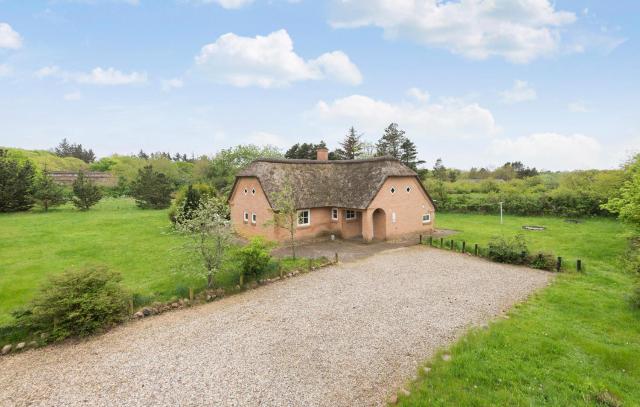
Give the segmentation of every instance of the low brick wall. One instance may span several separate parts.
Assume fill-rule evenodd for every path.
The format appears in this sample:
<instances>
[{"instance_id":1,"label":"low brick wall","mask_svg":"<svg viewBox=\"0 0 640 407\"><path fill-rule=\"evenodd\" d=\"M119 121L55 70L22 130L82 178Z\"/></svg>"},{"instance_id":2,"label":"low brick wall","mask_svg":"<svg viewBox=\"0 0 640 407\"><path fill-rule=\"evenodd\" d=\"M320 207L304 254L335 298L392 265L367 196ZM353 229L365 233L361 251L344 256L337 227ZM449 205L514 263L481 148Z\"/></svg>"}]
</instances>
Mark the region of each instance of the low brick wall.
<instances>
[{"instance_id":1,"label":"low brick wall","mask_svg":"<svg viewBox=\"0 0 640 407\"><path fill-rule=\"evenodd\" d=\"M97 185L109 187L116 186L117 182L116 177L112 174L104 172L84 172L85 177L89 179ZM77 177L77 172L63 171L55 171L48 174L58 183L66 185L70 185L74 182Z\"/></svg>"}]
</instances>

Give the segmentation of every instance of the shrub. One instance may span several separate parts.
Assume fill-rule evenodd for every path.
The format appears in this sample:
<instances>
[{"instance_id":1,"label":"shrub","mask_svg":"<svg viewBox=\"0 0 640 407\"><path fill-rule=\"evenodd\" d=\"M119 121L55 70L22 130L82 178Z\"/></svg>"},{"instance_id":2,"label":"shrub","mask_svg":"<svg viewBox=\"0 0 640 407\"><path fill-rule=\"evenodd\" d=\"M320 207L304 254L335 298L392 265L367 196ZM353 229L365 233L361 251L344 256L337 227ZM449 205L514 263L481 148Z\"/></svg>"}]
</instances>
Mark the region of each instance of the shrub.
<instances>
[{"instance_id":1,"label":"shrub","mask_svg":"<svg viewBox=\"0 0 640 407\"><path fill-rule=\"evenodd\" d=\"M36 179L34 198L42 208L46 211L51 207L62 205L67 199L67 194L62 186L56 183L48 173L44 172Z\"/></svg>"},{"instance_id":2,"label":"shrub","mask_svg":"<svg viewBox=\"0 0 640 407\"><path fill-rule=\"evenodd\" d=\"M95 184L85 177L84 173L80 170L73 184L73 202L76 207L81 210L87 210L92 206L99 202L102 197L101 191Z\"/></svg>"},{"instance_id":3,"label":"shrub","mask_svg":"<svg viewBox=\"0 0 640 407\"><path fill-rule=\"evenodd\" d=\"M147 165L142 169L138 170L138 175L131 186L131 192L136 201L136 203L140 208L147 209L163 209L169 207L171 200L171 194L173 190L173 184L165 174L155 171L151 165Z\"/></svg>"},{"instance_id":4,"label":"shrub","mask_svg":"<svg viewBox=\"0 0 640 407\"><path fill-rule=\"evenodd\" d=\"M511 238L497 237L491 240L488 245L488 256L491 260L502 263L517 264L522 264L526 263L528 251L525 239L523 235L519 234Z\"/></svg>"},{"instance_id":5,"label":"shrub","mask_svg":"<svg viewBox=\"0 0 640 407\"><path fill-rule=\"evenodd\" d=\"M81 270L70 270L58 275L53 276L44 284L26 309L13 314L17 319L18 325L25 327L32 332L51 332L52 339L60 340L73 336L86 336L106 328L126 318L128 305L128 297L126 292L120 284L121 276L117 273L102 267L95 267Z\"/></svg>"},{"instance_id":6,"label":"shrub","mask_svg":"<svg viewBox=\"0 0 640 407\"><path fill-rule=\"evenodd\" d=\"M201 200L210 198L215 196L215 192L213 188L206 184L192 184L182 187L176 194L176 195L169 211L169 217L172 223L175 223L178 218L191 218L190 213L195 209L199 206ZM185 213L186 210L189 213Z\"/></svg>"},{"instance_id":7,"label":"shrub","mask_svg":"<svg viewBox=\"0 0 640 407\"><path fill-rule=\"evenodd\" d=\"M252 278L257 279L267 271L271 256L269 253L268 247L264 240L260 238L253 238L250 243L238 251L240 262L241 271L245 278Z\"/></svg>"},{"instance_id":8,"label":"shrub","mask_svg":"<svg viewBox=\"0 0 640 407\"><path fill-rule=\"evenodd\" d=\"M540 252L532 256L528 259L528 263L530 267L543 270L551 271L555 270L557 264L555 256L551 254L545 253Z\"/></svg>"}]
</instances>

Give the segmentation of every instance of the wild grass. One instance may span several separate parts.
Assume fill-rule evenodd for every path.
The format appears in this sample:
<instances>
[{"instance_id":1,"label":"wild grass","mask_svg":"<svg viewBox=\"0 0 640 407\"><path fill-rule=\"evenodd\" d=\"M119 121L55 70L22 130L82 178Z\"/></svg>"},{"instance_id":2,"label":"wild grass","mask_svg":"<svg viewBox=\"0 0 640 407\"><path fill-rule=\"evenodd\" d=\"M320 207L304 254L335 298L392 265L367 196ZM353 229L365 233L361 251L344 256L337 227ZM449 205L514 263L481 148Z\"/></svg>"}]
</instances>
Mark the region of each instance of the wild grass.
<instances>
[{"instance_id":1,"label":"wild grass","mask_svg":"<svg viewBox=\"0 0 640 407\"><path fill-rule=\"evenodd\" d=\"M410 385L410 397L401 397L400 404L407 406L470 406L503 405L516 406L549 405L640 405L640 314L629 303L634 277L620 268L618 260L626 245L623 226L612 219L588 219L579 224L567 223L561 219L546 217L505 217L504 225L500 225L499 216L458 214L438 214L437 226L458 231L452 238L485 245L494 236L509 236L524 232L531 250L541 250L572 259L582 258L586 265L586 271L560 273L554 283L510 311L507 319L500 319L490 324L489 329L473 329L446 351L452 355L451 361L445 362L437 355L427 363L432 369L427 375L421 370L419 379ZM538 225L547 227L545 231L522 231L522 225Z\"/></svg>"}]
</instances>

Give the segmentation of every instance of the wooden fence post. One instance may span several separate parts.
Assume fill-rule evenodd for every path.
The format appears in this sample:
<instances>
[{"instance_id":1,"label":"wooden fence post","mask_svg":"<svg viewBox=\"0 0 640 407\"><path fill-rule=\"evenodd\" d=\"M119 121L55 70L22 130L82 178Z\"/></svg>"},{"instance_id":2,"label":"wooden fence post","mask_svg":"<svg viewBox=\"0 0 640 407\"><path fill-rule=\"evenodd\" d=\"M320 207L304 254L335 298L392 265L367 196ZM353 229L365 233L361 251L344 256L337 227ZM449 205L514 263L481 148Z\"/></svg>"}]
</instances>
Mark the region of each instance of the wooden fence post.
<instances>
[{"instance_id":1,"label":"wooden fence post","mask_svg":"<svg viewBox=\"0 0 640 407\"><path fill-rule=\"evenodd\" d=\"M562 263L562 257L558 257L557 259L557 263L556 268L559 273L561 271Z\"/></svg>"},{"instance_id":2,"label":"wooden fence post","mask_svg":"<svg viewBox=\"0 0 640 407\"><path fill-rule=\"evenodd\" d=\"M244 279L244 275L241 271L240 276L239 286L242 288L243 287Z\"/></svg>"},{"instance_id":3,"label":"wooden fence post","mask_svg":"<svg viewBox=\"0 0 640 407\"><path fill-rule=\"evenodd\" d=\"M451 239L450 244L450 250L454 251L453 250L453 246L454 242L453 239Z\"/></svg>"},{"instance_id":4,"label":"wooden fence post","mask_svg":"<svg viewBox=\"0 0 640 407\"><path fill-rule=\"evenodd\" d=\"M582 263L580 259L578 259L577 262L577 270L578 272L582 271Z\"/></svg>"},{"instance_id":5,"label":"wooden fence post","mask_svg":"<svg viewBox=\"0 0 640 407\"><path fill-rule=\"evenodd\" d=\"M130 315L133 315L134 313L134 303L133 298L129 298L129 307Z\"/></svg>"},{"instance_id":6,"label":"wooden fence post","mask_svg":"<svg viewBox=\"0 0 640 407\"><path fill-rule=\"evenodd\" d=\"M278 262L278 266L280 278L282 279L283 277L283 270L281 262Z\"/></svg>"},{"instance_id":7,"label":"wooden fence post","mask_svg":"<svg viewBox=\"0 0 640 407\"><path fill-rule=\"evenodd\" d=\"M337 263L338 263L339 259L339 257L338 252L335 252L334 262Z\"/></svg>"},{"instance_id":8,"label":"wooden fence post","mask_svg":"<svg viewBox=\"0 0 640 407\"><path fill-rule=\"evenodd\" d=\"M422 234L420 234L419 237L419 244L422 245L422 242L423 238L422 240Z\"/></svg>"},{"instance_id":9,"label":"wooden fence post","mask_svg":"<svg viewBox=\"0 0 640 407\"><path fill-rule=\"evenodd\" d=\"M429 236L429 245L432 246L433 246L433 236Z\"/></svg>"},{"instance_id":10,"label":"wooden fence post","mask_svg":"<svg viewBox=\"0 0 640 407\"><path fill-rule=\"evenodd\" d=\"M466 251L466 241L463 240L462 245L462 253L465 253Z\"/></svg>"},{"instance_id":11,"label":"wooden fence post","mask_svg":"<svg viewBox=\"0 0 640 407\"><path fill-rule=\"evenodd\" d=\"M441 236L440 243L440 247L443 248L443 239Z\"/></svg>"},{"instance_id":12,"label":"wooden fence post","mask_svg":"<svg viewBox=\"0 0 640 407\"><path fill-rule=\"evenodd\" d=\"M478 256L478 245L476 242L474 249L475 256Z\"/></svg>"},{"instance_id":13,"label":"wooden fence post","mask_svg":"<svg viewBox=\"0 0 640 407\"><path fill-rule=\"evenodd\" d=\"M189 297L190 303L192 303L194 298L194 293L193 288L190 287L189 290Z\"/></svg>"}]
</instances>

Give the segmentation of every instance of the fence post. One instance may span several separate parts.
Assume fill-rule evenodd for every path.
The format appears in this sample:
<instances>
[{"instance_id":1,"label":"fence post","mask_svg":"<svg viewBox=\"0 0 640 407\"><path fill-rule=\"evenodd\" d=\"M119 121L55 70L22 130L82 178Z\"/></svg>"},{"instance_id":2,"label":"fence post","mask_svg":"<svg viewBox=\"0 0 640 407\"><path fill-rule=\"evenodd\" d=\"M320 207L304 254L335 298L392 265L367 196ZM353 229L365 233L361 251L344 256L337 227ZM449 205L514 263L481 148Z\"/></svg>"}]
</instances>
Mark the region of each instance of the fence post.
<instances>
[{"instance_id":1,"label":"fence post","mask_svg":"<svg viewBox=\"0 0 640 407\"><path fill-rule=\"evenodd\" d=\"M558 257L557 259L557 263L556 268L559 273L561 271L562 263L562 257Z\"/></svg>"},{"instance_id":2,"label":"fence post","mask_svg":"<svg viewBox=\"0 0 640 407\"><path fill-rule=\"evenodd\" d=\"M333 262L338 263L339 259L339 257L338 252L335 252L335 256L334 260L336 260Z\"/></svg>"},{"instance_id":3,"label":"fence post","mask_svg":"<svg viewBox=\"0 0 640 407\"><path fill-rule=\"evenodd\" d=\"M129 307L130 315L133 315L134 313L134 303L133 298L129 298Z\"/></svg>"},{"instance_id":4,"label":"fence post","mask_svg":"<svg viewBox=\"0 0 640 407\"><path fill-rule=\"evenodd\" d=\"M475 256L478 256L478 244L476 243L474 248L474 252Z\"/></svg>"},{"instance_id":5,"label":"fence post","mask_svg":"<svg viewBox=\"0 0 640 407\"><path fill-rule=\"evenodd\" d=\"M443 248L443 239L441 236L440 243L440 247Z\"/></svg>"},{"instance_id":6,"label":"fence post","mask_svg":"<svg viewBox=\"0 0 640 407\"><path fill-rule=\"evenodd\" d=\"M243 287L244 279L244 275L241 271L240 276L239 286L242 288Z\"/></svg>"},{"instance_id":7,"label":"fence post","mask_svg":"<svg viewBox=\"0 0 640 407\"><path fill-rule=\"evenodd\" d=\"M278 266L280 278L282 279L283 277L283 270L281 262L278 262Z\"/></svg>"},{"instance_id":8,"label":"fence post","mask_svg":"<svg viewBox=\"0 0 640 407\"><path fill-rule=\"evenodd\" d=\"M580 259L578 259L577 262L577 270L578 272L582 271L582 263Z\"/></svg>"},{"instance_id":9,"label":"fence post","mask_svg":"<svg viewBox=\"0 0 640 407\"><path fill-rule=\"evenodd\" d=\"M454 251L453 250L453 246L454 242L453 239L451 239L450 244L450 250Z\"/></svg>"},{"instance_id":10,"label":"fence post","mask_svg":"<svg viewBox=\"0 0 640 407\"><path fill-rule=\"evenodd\" d=\"M194 293L193 288L190 287L189 290L189 297L190 303L192 303L194 298Z\"/></svg>"},{"instance_id":11,"label":"fence post","mask_svg":"<svg viewBox=\"0 0 640 407\"><path fill-rule=\"evenodd\" d=\"M465 253L466 251L466 241L463 241L462 244L462 253Z\"/></svg>"},{"instance_id":12,"label":"fence post","mask_svg":"<svg viewBox=\"0 0 640 407\"><path fill-rule=\"evenodd\" d=\"M314 259L310 258L308 260L308 270L311 271L312 269L313 260Z\"/></svg>"},{"instance_id":13,"label":"fence post","mask_svg":"<svg viewBox=\"0 0 640 407\"><path fill-rule=\"evenodd\" d=\"M433 236L429 236L429 245L432 246L433 246Z\"/></svg>"},{"instance_id":14,"label":"fence post","mask_svg":"<svg viewBox=\"0 0 640 407\"><path fill-rule=\"evenodd\" d=\"M419 244L422 245L422 242L423 238L422 240L422 234L420 234L419 237Z\"/></svg>"}]
</instances>

